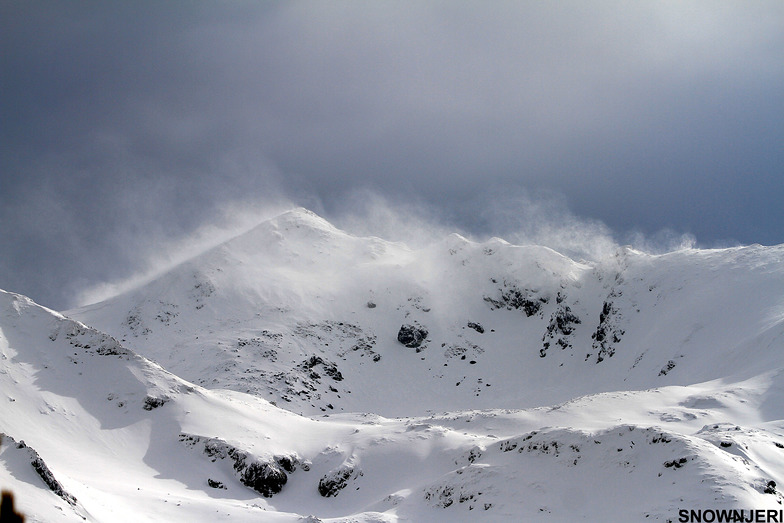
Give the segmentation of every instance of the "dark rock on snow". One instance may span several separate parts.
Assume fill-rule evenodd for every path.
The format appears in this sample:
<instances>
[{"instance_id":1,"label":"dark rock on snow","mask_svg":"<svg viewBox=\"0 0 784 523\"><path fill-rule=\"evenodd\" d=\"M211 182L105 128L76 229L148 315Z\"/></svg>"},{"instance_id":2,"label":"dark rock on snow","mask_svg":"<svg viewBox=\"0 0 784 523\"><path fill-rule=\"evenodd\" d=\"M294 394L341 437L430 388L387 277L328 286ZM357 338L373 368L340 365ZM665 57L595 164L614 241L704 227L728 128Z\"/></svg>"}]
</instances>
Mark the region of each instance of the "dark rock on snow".
<instances>
[{"instance_id":1,"label":"dark rock on snow","mask_svg":"<svg viewBox=\"0 0 784 523\"><path fill-rule=\"evenodd\" d=\"M335 497L342 489L346 487L349 480L355 472L354 468L348 465L344 465L330 472L320 479L318 486L318 490L322 497ZM359 472L357 475L361 476L363 472Z\"/></svg>"},{"instance_id":2,"label":"dark rock on snow","mask_svg":"<svg viewBox=\"0 0 784 523\"><path fill-rule=\"evenodd\" d=\"M474 322L468 322L467 325L468 327L473 329L477 332L481 334L485 332L485 330L482 325Z\"/></svg>"},{"instance_id":3,"label":"dark rock on snow","mask_svg":"<svg viewBox=\"0 0 784 523\"><path fill-rule=\"evenodd\" d=\"M17 442L11 437L4 434L0 434L0 439L15 444L16 448L26 453L30 461L30 464L40 478L49 489L55 494L71 505L76 506L77 502L76 498L65 490L48 467L37 451L27 445L22 441Z\"/></svg>"},{"instance_id":4,"label":"dark rock on snow","mask_svg":"<svg viewBox=\"0 0 784 523\"><path fill-rule=\"evenodd\" d=\"M398 341L407 347L412 348L416 348L420 346L426 338L428 334L427 330L421 326L417 325L405 324L401 326L397 336Z\"/></svg>"}]
</instances>

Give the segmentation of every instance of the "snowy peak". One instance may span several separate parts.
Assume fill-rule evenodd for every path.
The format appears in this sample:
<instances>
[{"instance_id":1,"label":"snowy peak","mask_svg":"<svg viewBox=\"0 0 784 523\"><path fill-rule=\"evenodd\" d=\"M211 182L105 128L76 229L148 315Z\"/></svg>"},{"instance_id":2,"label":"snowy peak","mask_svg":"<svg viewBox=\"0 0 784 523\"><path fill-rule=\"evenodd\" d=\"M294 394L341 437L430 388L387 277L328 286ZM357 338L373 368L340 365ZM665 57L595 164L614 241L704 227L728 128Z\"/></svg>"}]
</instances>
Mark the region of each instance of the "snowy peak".
<instances>
[{"instance_id":1,"label":"snowy peak","mask_svg":"<svg viewBox=\"0 0 784 523\"><path fill-rule=\"evenodd\" d=\"M784 246L681 251L655 256L624 248L598 263L576 262L546 247L513 245L498 239L477 243L455 234L422 249L347 234L301 208L273 219L178 266L141 288L61 316L23 297L0 291L0 430L9 440L0 451L0 483L13 485L32 520L167 520L214 521L217 513L237 520L299 521L302 514L364 522L556 520L675 520L683 507L777 509L784 500L778 486L784 479L784 366L780 357L784 335ZM108 482L104 470L123 470Z\"/></svg>"},{"instance_id":2,"label":"snowy peak","mask_svg":"<svg viewBox=\"0 0 784 523\"><path fill-rule=\"evenodd\" d=\"M285 231L295 229L306 229L321 230L327 232L338 232L338 230L329 222L315 213L304 208L300 207L283 213L276 217L269 220L269 223L280 230Z\"/></svg>"},{"instance_id":3,"label":"snowy peak","mask_svg":"<svg viewBox=\"0 0 784 523\"><path fill-rule=\"evenodd\" d=\"M361 238L342 232L309 211L298 209L274 218L177 268L142 289L69 313L103 330L194 383L256 394L300 412L370 411L388 415L410 415L409 405L418 405L418 414L430 410L538 406L604 391L690 384L720 378L744 379L777 367L777 341L784 331L784 271L780 263L782 248L754 247L706 251L692 249L654 256L625 247L598 263L578 263L544 246L517 246L498 239L475 243L455 233L419 251L375 238Z\"/></svg>"},{"instance_id":4,"label":"snowy peak","mask_svg":"<svg viewBox=\"0 0 784 523\"><path fill-rule=\"evenodd\" d=\"M263 250L283 241L296 242L308 242L321 243L337 236L346 236L344 233L319 216L303 208L299 208L287 212L265 221L248 231L224 243L221 247L227 250L237 250L247 253L251 253L255 250Z\"/></svg>"}]
</instances>

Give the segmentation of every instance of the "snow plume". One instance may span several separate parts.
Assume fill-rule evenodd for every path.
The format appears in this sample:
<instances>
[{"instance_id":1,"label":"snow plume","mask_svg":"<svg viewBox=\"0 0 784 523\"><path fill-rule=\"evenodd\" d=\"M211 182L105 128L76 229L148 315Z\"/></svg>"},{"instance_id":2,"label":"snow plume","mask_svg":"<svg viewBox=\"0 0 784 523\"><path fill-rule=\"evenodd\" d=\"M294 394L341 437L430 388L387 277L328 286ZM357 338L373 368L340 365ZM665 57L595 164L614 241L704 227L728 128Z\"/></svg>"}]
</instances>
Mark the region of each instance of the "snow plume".
<instances>
[{"instance_id":1,"label":"snow plume","mask_svg":"<svg viewBox=\"0 0 784 523\"><path fill-rule=\"evenodd\" d=\"M360 236L376 236L391 241L400 241L413 248L424 247L455 233L476 241L481 241L497 236L515 245L538 245L548 247L575 260L599 261L613 255L621 245L629 245L635 249L652 254L657 254L698 247L697 239L690 233L677 231L667 228L648 235L640 231L613 230L602 221L581 216L572 211L565 195L559 192L542 190L534 191L497 185L466 198L461 206L448 209L433 197L429 201L424 198L391 199L369 190L353 190L342 202L341 209L314 208L341 229Z\"/></svg>"},{"instance_id":2,"label":"snow plume","mask_svg":"<svg viewBox=\"0 0 784 523\"><path fill-rule=\"evenodd\" d=\"M340 228L358 236L376 236L391 241L400 241L415 249L424 247L441 240L454 232L474 241L481 241L494 237L499 237L513 244L546 246L567 256L578 259L596 260L615 252L618 246L609 228L601 222L578 217L570 211L564 197L555 193L540 193L531 195L523 190L504 188L484 191L464 201L462 206L446 210L437 202L422 199L393 200L372 191L354 191L345 199L343 207L331 215L327 209L325 217Z\"/></svg>"},{"instance_id":3,"label":"snow plume","mask_svg":"<svg viewBox=\"0 0 784 523\"><path fill-rule=\"evenodd\" d=\"M580 216L571 211L565 195L551 191L530 191L503 189L491 189L472 204L485 233L501 237L511 243L521 245L543 245L576 260L598 261L613 255L621 245L628 245L637 250L652 254L661 254L679 250L695 248L698 244L696 237L690 233L677 231L667 228L647 234L638 230L613 230L601 221Z\"/></svg>"},{"instance_id":4,"label":"snow plume","mask_svg":"<svg viewBox=\"0 0 784 523\"><path fill-rule=\"evenodd\" d=\"M440 240L452 233L469 234L463 231L433 205L422 200L410 199L403 201L393 201L375 192L367 190L353 190L345 199L341 208L333 214L326 214L326 219L331 219L336 226L358 236L374 236L390 241L400 241L413 248L421 248Z\"/></svg>"},{"instance_id":5,"label":"snow plume","mask_svg":"<svg viewBox=\"0 0 784 523\"><path fill-rule=\"evenodd\" d=\"M240 234L281 213L298 206L304 206L316 212L339 228L355 236L374 236L389 241L400 242L415 250L427 247L455 233L475 241L498 237L517 245L538 245L548 247L577 261L600 262L615 254L621 244L616 238L622 238L635 249L656 254L695 247L694 236L663 230L651 236L636 231L620 237L601 221L580 217L571 211L564 196L551 192L532 192L495 188L473 196L460 207L446 210L438 203L424 197L391 198L367 189L350 189L340 200L340 206L325 204L313 194L290 199L278 198L265 202L236 200L222 205L212 221L180 236L165 233L160 230L145 231L146 235L129 235L127 241L133 250L136 271L129 277L91 285L80 292L73 305L84 305L103 300L147 282L180 263Z\"/></svg>"},{"instance_id":6,"label":"snow plume","mask_svg":"<svg viewBox=\"0 0 784 523\"><path fill-rule=\"evenodd\" d=\"M25 294L56 309L74 306L74 295L100 281L109 282L127 278L133 274L146 274L159 265L159 261L177 252L168 246L178 245L177 238L202 238L212 234L198 232L200 228L232 231L245 222L239 215L269 216L272 212L253 210L257 206L278 210L292 207L283 196L283 175L271 161L256 151L238 148L209 158L179 163L135 152L133 144L115 136L104 136L97 130L100 145L83 144L70 153L54 151L41 157L36 166L19 168L19 181L7 185L11 198L0 206L0 287Z\"/></svg>"},{"instance_id":7,"label":"snow plume","mask_svg":"<svg viewBox=\"0 0 784 523\"><path fill-rule=\"evenodd\" d=\"M565 197L556 193L544 191L532 193L523 190L507 191L494 190L488 193L480 207L479 215L482 219L489 234L499 236L513 244L526 245L540 245L548 247L574 259L598 260L612 254L618 246L609 228L600 221L578 217L569 209Z\"/></svg>"},{"instance_id":8,"label":"snow plume","mask_svg":"<svg viewBox=\"0 0 784 523\"><path fill-rule=\"evenodd\" d=\"M697 247L697 240L695 236L689 233L679 233L670 229L663 229L652 235L646 235L638 231L628 234L626 243L639 250L652 254L661 254L669 252L690 249Z\"/></svg>"},{"instance_id":9,"label":"snow plume","mask_svg":"<svg viewBox=\"0 0 784 523\"><path fill-rule=\"evenodd\" d=\"M90 285L79 292L72 306L80 306L99 302L143 284L181 263L207 250L247 231L259 224L295 206L287 200L280 200L275 202L231 202L221 206L214 222L204 224L185 236L175 237L158 232L145 239L138 237L131 238L139 252L137 259L142 260L137 271L130 276L116 280Z\"/></svg>"}]
</instances>

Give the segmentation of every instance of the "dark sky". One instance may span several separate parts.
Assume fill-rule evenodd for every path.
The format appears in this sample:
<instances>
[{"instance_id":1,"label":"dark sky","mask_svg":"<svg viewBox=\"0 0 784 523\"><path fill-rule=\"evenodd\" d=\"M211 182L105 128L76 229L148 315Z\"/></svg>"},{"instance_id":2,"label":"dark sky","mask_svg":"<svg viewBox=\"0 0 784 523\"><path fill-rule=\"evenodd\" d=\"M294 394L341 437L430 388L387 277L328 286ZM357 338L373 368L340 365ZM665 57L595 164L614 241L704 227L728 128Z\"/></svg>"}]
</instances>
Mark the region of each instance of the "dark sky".
<instances>
[{"instance_id":1,"label":"dark sky","mask_svg":"<svg viewBox=\"0 0 784 523\"><path fill-rule=\"evenodd\" d=\"M654 244L691 234L700 246L784 243L784 2L665 1L661 2L198 2L12 1L0 2L0 288L25 294L54 309L73 306L84 289L149 270L155 255L218 233L294 204L307 207L342 225L398 237L412 215L435 229L498 236L593 242L591 230L618 243Z\"/></svg>"}]
</instances>

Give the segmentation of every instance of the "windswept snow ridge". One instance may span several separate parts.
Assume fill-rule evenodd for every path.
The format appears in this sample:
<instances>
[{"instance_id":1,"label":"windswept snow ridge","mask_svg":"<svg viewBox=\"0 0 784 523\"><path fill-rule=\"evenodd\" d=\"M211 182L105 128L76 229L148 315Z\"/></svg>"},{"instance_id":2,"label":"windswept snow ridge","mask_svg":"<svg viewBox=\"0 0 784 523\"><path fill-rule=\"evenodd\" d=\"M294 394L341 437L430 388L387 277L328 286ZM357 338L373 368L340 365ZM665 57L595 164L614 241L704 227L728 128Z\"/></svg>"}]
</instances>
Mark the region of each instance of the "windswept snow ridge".
<instances>
[{"instance_id":1,"label":"windswept snow ridge","mask_svg":"<svg viewBox=\"0 0 784 523\"><path fill-rule=\"evenodd\" d=\"M304 209L295 209L184 263L146 285L101 303L59 314L18 295L0 291L0 432L7 435L0 449L0 486L15 491L18 508L33 521L472 521L677 520L681 509L781 509L784 474L784 368L780 357L784 335L784 247L754 246L721 250L687 250L654 257L625 247L601 263L576 262L544 247L512 245L497 239L477 244L455 234L425 249L349 235Z\"/></svg>"}]
</instances>

